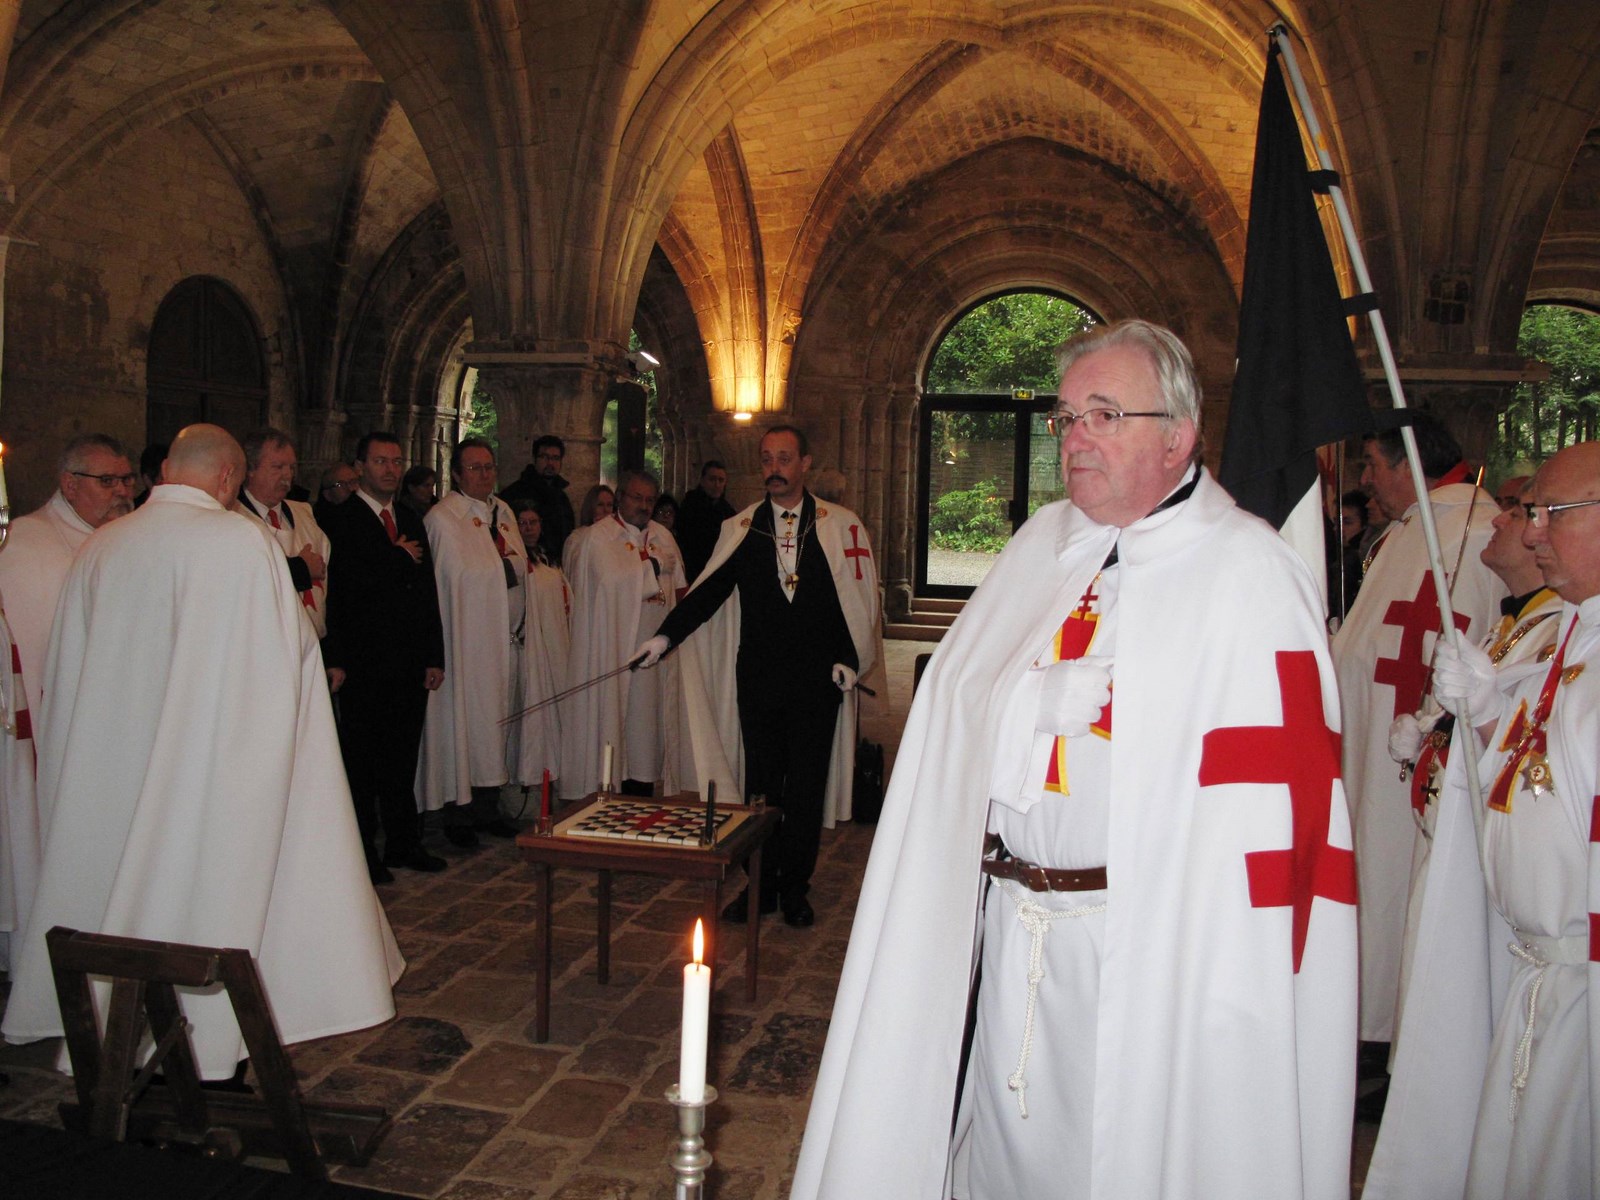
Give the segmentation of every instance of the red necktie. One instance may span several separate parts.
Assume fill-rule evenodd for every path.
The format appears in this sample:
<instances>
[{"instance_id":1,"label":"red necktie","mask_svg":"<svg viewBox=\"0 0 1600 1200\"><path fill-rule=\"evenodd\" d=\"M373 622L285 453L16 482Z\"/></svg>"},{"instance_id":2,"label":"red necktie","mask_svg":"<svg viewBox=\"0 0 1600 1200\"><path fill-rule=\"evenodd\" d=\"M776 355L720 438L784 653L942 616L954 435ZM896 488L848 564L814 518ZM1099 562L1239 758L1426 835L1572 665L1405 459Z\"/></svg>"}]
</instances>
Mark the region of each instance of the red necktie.
<instances>
[{"instance_id":1,"label":"red necktie","mask_svg":"<svg viewBox=\"0 0 1600 1200\"><path fill-rule=\"evenodd\" d=\"M383 525L391 543L398 541L398 533L392 512L386 507L380 514Z\"/></svg>"},{"instance_id":2,"label":"red necktie","mask_svg":"<svg viewBox=\"0 0 1600 1200\"><path fill-rule=\"evenodd\" d=\"M281 529L281 524L275 508L268 511L268 520L272 528L275 530Z\"/></svg>"}]
</instances>

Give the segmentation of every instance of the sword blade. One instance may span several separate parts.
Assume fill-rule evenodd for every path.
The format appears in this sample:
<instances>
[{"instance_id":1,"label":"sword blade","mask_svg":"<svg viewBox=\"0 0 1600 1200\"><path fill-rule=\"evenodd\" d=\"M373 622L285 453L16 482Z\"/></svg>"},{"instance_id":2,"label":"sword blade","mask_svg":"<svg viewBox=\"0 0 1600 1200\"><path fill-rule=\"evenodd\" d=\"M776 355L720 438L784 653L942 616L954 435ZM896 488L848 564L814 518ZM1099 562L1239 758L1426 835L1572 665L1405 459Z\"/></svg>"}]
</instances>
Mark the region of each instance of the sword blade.
<instances>
[{"instance_id":1,"label":"sword blade","mask_svg":"<svg viewBox=\"0 0 1600 1200\"><path fill-rule=\"evenodd\" d=\"M640 656L625 663L621 666L584 682L572 686L545 699L516 712L498 722L502 727L578 693L605 682L633 669L637 669L644 659Z\"/></svg>"}]
</instances>

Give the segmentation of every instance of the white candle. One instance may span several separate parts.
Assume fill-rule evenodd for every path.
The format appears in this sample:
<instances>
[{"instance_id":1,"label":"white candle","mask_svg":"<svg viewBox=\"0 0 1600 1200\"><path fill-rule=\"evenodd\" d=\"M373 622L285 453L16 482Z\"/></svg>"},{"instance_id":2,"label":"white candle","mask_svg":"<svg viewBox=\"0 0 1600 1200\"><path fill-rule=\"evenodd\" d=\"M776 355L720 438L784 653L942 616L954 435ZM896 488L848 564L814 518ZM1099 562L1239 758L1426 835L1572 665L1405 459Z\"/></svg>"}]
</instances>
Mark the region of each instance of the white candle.
<instances>
[{"instance_id":1,"label":"white candle","mask_svg":"<svg viewBox=\"0 0 1600 1200\"><path fill-rule=\"evenodd\" d=\"M612 765L613 767L613 745L607 741L604 746L600 791L605 792L610 792Z\"/></svg>"},{"instance_id":2,"label":"white candle","mask_svg":"<svg viewBox=\"0 0 1600 1200\"><path fill-rule=\"evenodd\" d=\"M5 451L4 443L0 443L0 508L9 508L9 503L4 474L4 464L3 459Z\"/></svg>"},{"instance_id":3,"label":"white candle","mask_svg":"<svg viewBox=\"0 0 1600 1200\"><path fill-rule=\"evenodd\" d=\"M697 918L694 934L694 961L684 966L683 977L684 982L680 1052L679 1100L690 1103L702 1103L705 1096L706 1068L711 980L711 967L702 964L704 952L703 922Z\"/></svg>"}]
</instances>

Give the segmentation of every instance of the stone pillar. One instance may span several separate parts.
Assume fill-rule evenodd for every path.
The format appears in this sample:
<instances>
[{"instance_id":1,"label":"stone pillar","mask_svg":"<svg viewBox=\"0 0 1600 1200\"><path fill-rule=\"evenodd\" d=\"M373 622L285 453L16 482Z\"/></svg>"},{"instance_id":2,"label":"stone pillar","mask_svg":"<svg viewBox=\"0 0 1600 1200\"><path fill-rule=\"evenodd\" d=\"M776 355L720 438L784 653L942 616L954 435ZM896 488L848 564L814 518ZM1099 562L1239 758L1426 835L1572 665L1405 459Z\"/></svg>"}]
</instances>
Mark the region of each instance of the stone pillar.
<instances>
[{"instance_id":1,"label":"stone pillar","mask_svg":"<svg viewBox=\"0 0 1600 1200\"><path fill-rule=\"evenodd\" d=\"M348 453L344 443L344 433L347 422L347 413L335 410L323 410L315 412L300 411L296 434L299 481L315 494L320 483L322 472L335 463L348 461Z\"/></svg>"},{"instance_id":2,"label":"stone pillar","mask_svg":"<svg viewBox=\"0 0 1600 1200\"><path fill-rule=\"evenodd\" d=\"M1455 435L1469 463L1483 463L1497 435L1497 419L1514 398L1516 385L1548 378L1548 369L1514 354L1413 354L1397 363L1408 406L1432 410ZM1364 373L1372 388L1372 403L1377 407L1389 407L1392 401L1380 367L1367 367Z\"/></svg>"},{"instance_id":3,"label":"stone pillar","mask_svg":"<svg viewBox=\"0 0 1600 1200\"><path fill-rule=\"evenodd\" d=\"M880 552L880 564L885 586L885 612L892 619L902 619L910 614L912 595L912 545L918 517L914 510L917 474L916 447L917 388L912 387L891 393L889 413L890 436L889 457L891 465L887 474L888 506L883 534L886 545Z\"/></svg>"},{"instance_id":4,"label":"stone pillar","mask_svg":"<svg viewBox=\"0 0 1600 1200\"><path fill-rule=\"evenodd\" d=\"M437 471L440 482L440 495L448 488L448 467L451 451L455 443L459 419L458 409L433 406L413 406L409 410L407 428L402 434L409 464L427 466Z\"/></svg>"},{"instance_id":5,"label":"stone pillar","mask_svg":"<svg viewBox=\"0 0 1600 1200\"><path fill-rule=\"evenodd\" d=\"M570 362L477 362L479 385L494 398L499 424L501 482L510 483L531 460L531 443L538 435L555 434L566 443L563 472L578 497L598 478L603 418L610 384L620 373L593 359Z\"/></svg>"}]
</instances>

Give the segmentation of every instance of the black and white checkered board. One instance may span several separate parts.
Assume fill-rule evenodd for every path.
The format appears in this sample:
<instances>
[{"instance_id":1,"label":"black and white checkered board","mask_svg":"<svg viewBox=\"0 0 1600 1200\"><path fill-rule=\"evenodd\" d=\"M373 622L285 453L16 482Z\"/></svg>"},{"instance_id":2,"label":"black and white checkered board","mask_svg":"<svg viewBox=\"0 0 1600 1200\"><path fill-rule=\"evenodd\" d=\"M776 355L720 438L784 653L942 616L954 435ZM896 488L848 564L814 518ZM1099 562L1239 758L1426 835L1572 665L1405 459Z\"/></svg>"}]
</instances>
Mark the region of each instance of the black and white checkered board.
<instances>
[{"instance_id":1,"label":"black and white checkered board","mask_svg":"<svg viewBox=\"0 0 1600 1200\"><path fill-rule=\"evenodd\" d=\"M561 823L554 832L559 836L599 838L692 846L698 846L705 826L705 808L697 805L663 805L651 799L610 798L598 801ZM718 838L728 831L735 817L742 818L744 814L717 808L714 818Z\"/></svg>"}]
</instances>

